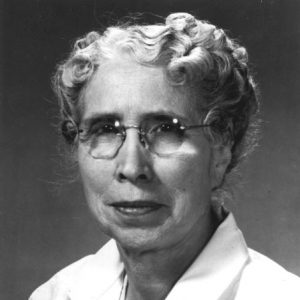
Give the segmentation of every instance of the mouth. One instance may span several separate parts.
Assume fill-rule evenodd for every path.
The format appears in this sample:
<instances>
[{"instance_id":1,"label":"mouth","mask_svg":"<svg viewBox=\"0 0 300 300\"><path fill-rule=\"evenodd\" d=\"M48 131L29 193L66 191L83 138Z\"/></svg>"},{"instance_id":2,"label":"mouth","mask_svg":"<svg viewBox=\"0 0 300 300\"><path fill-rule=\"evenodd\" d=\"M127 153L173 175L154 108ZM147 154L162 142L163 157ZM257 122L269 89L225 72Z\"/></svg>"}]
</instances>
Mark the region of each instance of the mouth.
<instances>
[{"instance_id":1,"label":"mouth","mask_svg":"<svg viewBox=\"0 0 300 300\"><path fill-rule=\"evenodd\" d=\"M155 212L163 207L164 207L164 205L156 202L151 201L137 200L135 201L123 201L117 202L110 204L110 206L123 215L130 216L140 216Z\"/></svg>"}]
</instances>

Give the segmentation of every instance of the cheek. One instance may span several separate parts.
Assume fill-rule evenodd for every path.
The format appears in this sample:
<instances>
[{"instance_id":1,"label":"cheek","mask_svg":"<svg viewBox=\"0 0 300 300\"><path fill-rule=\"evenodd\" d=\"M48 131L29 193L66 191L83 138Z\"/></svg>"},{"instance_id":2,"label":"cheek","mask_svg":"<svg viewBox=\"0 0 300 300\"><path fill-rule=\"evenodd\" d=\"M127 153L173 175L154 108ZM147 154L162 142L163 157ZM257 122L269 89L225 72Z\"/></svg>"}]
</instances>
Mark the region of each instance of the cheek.
<instances>
[{"instance_id":1,"label":"cheek","mask_svg":"<svg viewBox=\"0 0 300 300\"><path fill-rule=\"evenodd\" d=\"M169 159L161 160L158 165L155 169L156 174L160 179L162 183L172 189L175 189L179 191L187 191L191 189L199 188L200 189L210 183L210 161L209 156L205 155L201 155L196 153L191 155L176 155Z\"/></svg>"},{"instance_id":2,"label":"cheek","mask_svg":"<svg viewBox=\"0 0 300 300\"><path fill-rule=\"evenodd\" d=\"M169 196L173 201L173 208L172 212L175 222L180 222L184 219L189 218L193 218L194 213L199 216L199 211L205 212L207 207L210 205L211 190L210 167L210 162L209 155L202 156L198 154L194 155L184 155L175 157L161 162L160 167L156 172L159 177L161 182L166 189Z\"/></svg>"},{"instance_id":3,"label":"cheek","mask_svg":"<svg viewBox=\"0 0 300 300\"><path fill-rule=\"evenodd\" d=\"M112 169L107 162L101 160L97 161L89 157L85 156L81 157L79 155L79 167L83 185L86 195L87 199L89 203L95 202L105 194L111 184L113 176L113 172Z\"/></svg>"}]
</instances>

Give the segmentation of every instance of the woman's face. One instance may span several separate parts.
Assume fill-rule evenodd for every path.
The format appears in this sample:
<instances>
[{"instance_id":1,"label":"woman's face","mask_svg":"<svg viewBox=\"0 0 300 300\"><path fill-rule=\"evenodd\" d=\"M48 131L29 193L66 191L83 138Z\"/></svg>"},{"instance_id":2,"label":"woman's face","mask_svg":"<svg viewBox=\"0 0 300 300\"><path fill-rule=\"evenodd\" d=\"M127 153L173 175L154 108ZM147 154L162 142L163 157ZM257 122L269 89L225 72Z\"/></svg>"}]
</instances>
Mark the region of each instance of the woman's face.
<instances>
[{"instance_id":1,"label":"woman's face","mask_svg":"<svg viewBox=\"0 0 300 300\"><path fill-rule=\"evenodd\" d=\"M95 159L89 153L88 143L80 142L78 150L78 160L85 193L90 207L105 233L117 240L122 247L145 250L172 247L184 240L197 235L205 234L210 222L210 202L211 190L215 183L215 152L205 137L202 129L187 131L184 141L177 151L171 155L164 157L159 156L146 149L140 140L138 130L132 128L126 130L127 137L115 157L109 159L105 158ZM131 61L120 61L108 62L101 66L87 87L83 98L84 104L81 126L89 126L91 120L102 122L103 119L114 118L126 126L131 125L139 125L150 116L155 119L157 115L177 116L185 125L200 124L200 119L197 113L194 97L183 88L176 88L169 85L161 68L152 68L139 65Z\"/></svg>"}]
</instances>

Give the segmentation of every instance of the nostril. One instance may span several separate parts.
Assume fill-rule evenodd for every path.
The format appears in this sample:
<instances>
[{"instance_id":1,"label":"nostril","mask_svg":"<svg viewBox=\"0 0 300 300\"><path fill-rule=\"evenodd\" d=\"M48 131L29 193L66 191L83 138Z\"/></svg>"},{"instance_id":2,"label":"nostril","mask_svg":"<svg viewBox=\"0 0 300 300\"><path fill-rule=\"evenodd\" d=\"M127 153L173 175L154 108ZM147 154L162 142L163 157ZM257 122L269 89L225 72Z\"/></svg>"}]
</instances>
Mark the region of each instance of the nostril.
<instances>
[{"instance_id":1,"label":"nostril","mask_svg":"<svg viewBox=\"0 0 300 300\"><path fill-rule=\"evenodd\" d=\"M120 181L122 181L126 180L126 176L122 173L118 173L120 174L118 176Z\"/></svg>"},{"instance_id":2,"label":"nostril","mask_svg":"<svg viewBox=\"0 0 300 300\"><path fill-rule=\"evenodd\" d=\"M119 173L118 176L119 181L132 180L134 181L139 180L144 181L148 180L148 179L147 175L142 173L143 174L140 174L134 178L133 177L135 176L127 176L122 173Z\"/></svg>"},{"instance_id":3,"label":"nostril","mask_svg":"<svg viewBox=\"0 0 300 300\"><path fill-rule=\"evenodd\" d=\"M147 180L148 179L146 175L147 174L140 174L138 177L138 179L143 180Z\"/></svg>"}]
</instances>

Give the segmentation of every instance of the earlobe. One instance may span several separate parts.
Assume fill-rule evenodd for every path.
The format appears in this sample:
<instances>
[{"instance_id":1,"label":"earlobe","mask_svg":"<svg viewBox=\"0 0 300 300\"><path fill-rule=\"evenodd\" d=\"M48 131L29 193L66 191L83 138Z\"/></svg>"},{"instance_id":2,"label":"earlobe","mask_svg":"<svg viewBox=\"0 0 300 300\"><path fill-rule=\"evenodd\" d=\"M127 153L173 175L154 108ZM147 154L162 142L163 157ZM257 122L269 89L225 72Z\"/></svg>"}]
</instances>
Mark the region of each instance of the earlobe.
<instances>
[{"instance_id":1,"label":"earlobe","mask_svg":"<svg viewBox=\"0 0 300 300\"><path fill-rule=\"evenodd\" d=\"M213 190L219 187L223 184L227 168L231 161L232 156L231 151L231 146L229 145L215 145L217 146L213 146L212 150L211 175L211 186L212 190Z\"/></svg>"}]
</instances>

